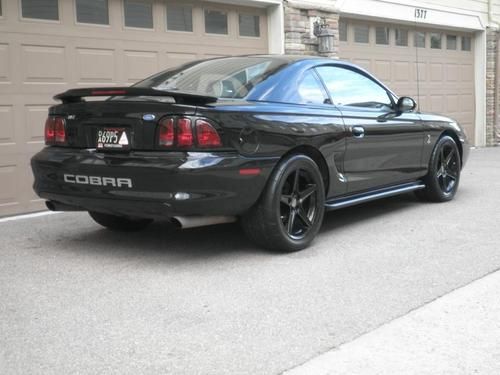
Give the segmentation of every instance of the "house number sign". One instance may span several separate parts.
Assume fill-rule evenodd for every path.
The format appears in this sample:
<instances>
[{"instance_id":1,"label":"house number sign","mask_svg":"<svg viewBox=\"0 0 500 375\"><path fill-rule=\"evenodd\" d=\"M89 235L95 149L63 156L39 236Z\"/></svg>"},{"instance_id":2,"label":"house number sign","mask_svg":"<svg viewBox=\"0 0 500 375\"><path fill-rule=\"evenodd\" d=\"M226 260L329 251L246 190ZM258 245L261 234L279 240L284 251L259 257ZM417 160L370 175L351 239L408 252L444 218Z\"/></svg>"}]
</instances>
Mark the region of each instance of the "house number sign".
<instances>
[{"instance_id":1,"label":"house number sign","mask_svg":"<svg viewBox=\"0 0 500 375\"><path fill-rule=\"evenodd\" d=\"M416 20L417 19L426 19L427 14L427 10L425 9L419 8L415 8L414 15Z\"/></svg>"}]
</instances>

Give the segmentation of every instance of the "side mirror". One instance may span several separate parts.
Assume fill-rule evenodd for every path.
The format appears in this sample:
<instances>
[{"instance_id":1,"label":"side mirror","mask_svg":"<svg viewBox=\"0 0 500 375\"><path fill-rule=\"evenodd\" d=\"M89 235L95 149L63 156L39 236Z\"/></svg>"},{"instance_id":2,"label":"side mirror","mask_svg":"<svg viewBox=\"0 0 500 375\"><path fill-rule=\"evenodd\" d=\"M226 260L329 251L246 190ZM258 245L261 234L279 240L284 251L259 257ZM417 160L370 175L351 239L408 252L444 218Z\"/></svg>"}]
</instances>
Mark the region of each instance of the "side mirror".
<instances>
[{"instance_id":1,"label":"side mirror","mask_svg":"<svg viewBox=\"0 0 500 375\"><path fill-rule=\"evenodd\" d=\"M414 110L417 106L416 102L412 99L413 98L403 96L398 99L396 107L397 107L398 112L408 112Z\"/></svg>"}]
</instances>

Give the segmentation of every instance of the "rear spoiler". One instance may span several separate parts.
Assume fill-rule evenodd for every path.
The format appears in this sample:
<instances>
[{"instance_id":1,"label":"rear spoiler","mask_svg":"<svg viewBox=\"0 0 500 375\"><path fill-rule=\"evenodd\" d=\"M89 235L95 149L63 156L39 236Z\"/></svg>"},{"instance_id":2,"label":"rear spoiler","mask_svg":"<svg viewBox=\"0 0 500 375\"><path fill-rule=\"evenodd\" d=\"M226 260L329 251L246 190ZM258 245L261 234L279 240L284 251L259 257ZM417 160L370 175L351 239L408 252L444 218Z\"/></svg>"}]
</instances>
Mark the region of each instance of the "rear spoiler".
<instances>
[{"instance_id":1,"label":"rear spoiler","mask_svg":"<svg viewBox=\"0 0 500 375\"><path fill-rule=\"evenodd\" d=\"M63 104L81 102L83 97L114 96L163 96L175 98L174 99L176 103L183 104L202 105L215 102L217 101L217 97L195 94L173 91L164 91L151 88L133 87L98 87L96 88L87 88L71 89L52 97L56 100L61 100Z\"/></svg>"}]
</instances>

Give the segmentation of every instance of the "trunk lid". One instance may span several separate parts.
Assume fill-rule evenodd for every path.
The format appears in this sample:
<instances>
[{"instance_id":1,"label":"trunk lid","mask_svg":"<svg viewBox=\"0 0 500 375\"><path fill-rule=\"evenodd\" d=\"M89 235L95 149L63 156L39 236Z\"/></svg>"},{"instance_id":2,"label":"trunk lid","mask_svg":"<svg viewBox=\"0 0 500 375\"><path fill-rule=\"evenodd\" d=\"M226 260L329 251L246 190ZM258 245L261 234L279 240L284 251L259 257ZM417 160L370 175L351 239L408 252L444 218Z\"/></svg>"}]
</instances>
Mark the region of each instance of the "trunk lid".
<instances>
[{"instance_id":1,"label":"trunk lid","mask_svg":"<svg viewBox=\"0 0 500 375\"><path fill-rule=\"evenodd\" d=\"M100 87L96 88L88 88L70 89L53 97L57 100L61 100L63 104L52 107L49 111L49 115L65 117L66 126L66 138L67 146L81 148L95 148L97 144L98 133L110 129L119 129L118 134L126 133L127 150L149 150L155 148L156 132L158 122L164 115L194 115L198 105L204 105L217 101L216 97L176 91L168 91L139 87ZM96 97L108 97L107 100L95 101ZM93 97L93 101L84 101L83 97Z\"/></svg>"},{"instance_id":2,"label":"trunk lid","mask_svg":"<svg viewBox=\"0 0 500 375\"><path fill-rule=\"evenodd\" d=\"M134 100L107 100L103 101L71 102L50 107L49 115L65 117L66 124L67 147L84 148L97 148L98 131L107 128L116 128L125 129L129 138L130 150L155 150L157 125L159 120L166 115L190 116L195 114L197 106L186 104L168 103L140 98Z\"/></svg>"}]
</instances>

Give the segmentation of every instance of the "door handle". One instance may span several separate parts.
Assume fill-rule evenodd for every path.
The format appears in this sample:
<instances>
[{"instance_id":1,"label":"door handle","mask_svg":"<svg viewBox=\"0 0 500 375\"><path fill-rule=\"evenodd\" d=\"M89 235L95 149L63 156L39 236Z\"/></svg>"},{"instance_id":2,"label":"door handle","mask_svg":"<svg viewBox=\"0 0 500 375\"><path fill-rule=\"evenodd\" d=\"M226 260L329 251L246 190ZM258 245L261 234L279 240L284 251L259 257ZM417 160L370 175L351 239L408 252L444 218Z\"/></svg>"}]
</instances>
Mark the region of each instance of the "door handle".
<instances>
[{"instance_id":1,"label":"door handle","mask_svg":"<svg viewBox=\"0 0 500 375\"><path fill-rule=\"evenodd\" d=\"M363 138L365 134L365 131L363 127L361 126L353 126L351 129L351 131L354 137L357 138Z\"/></svg>"}]
</instances>

